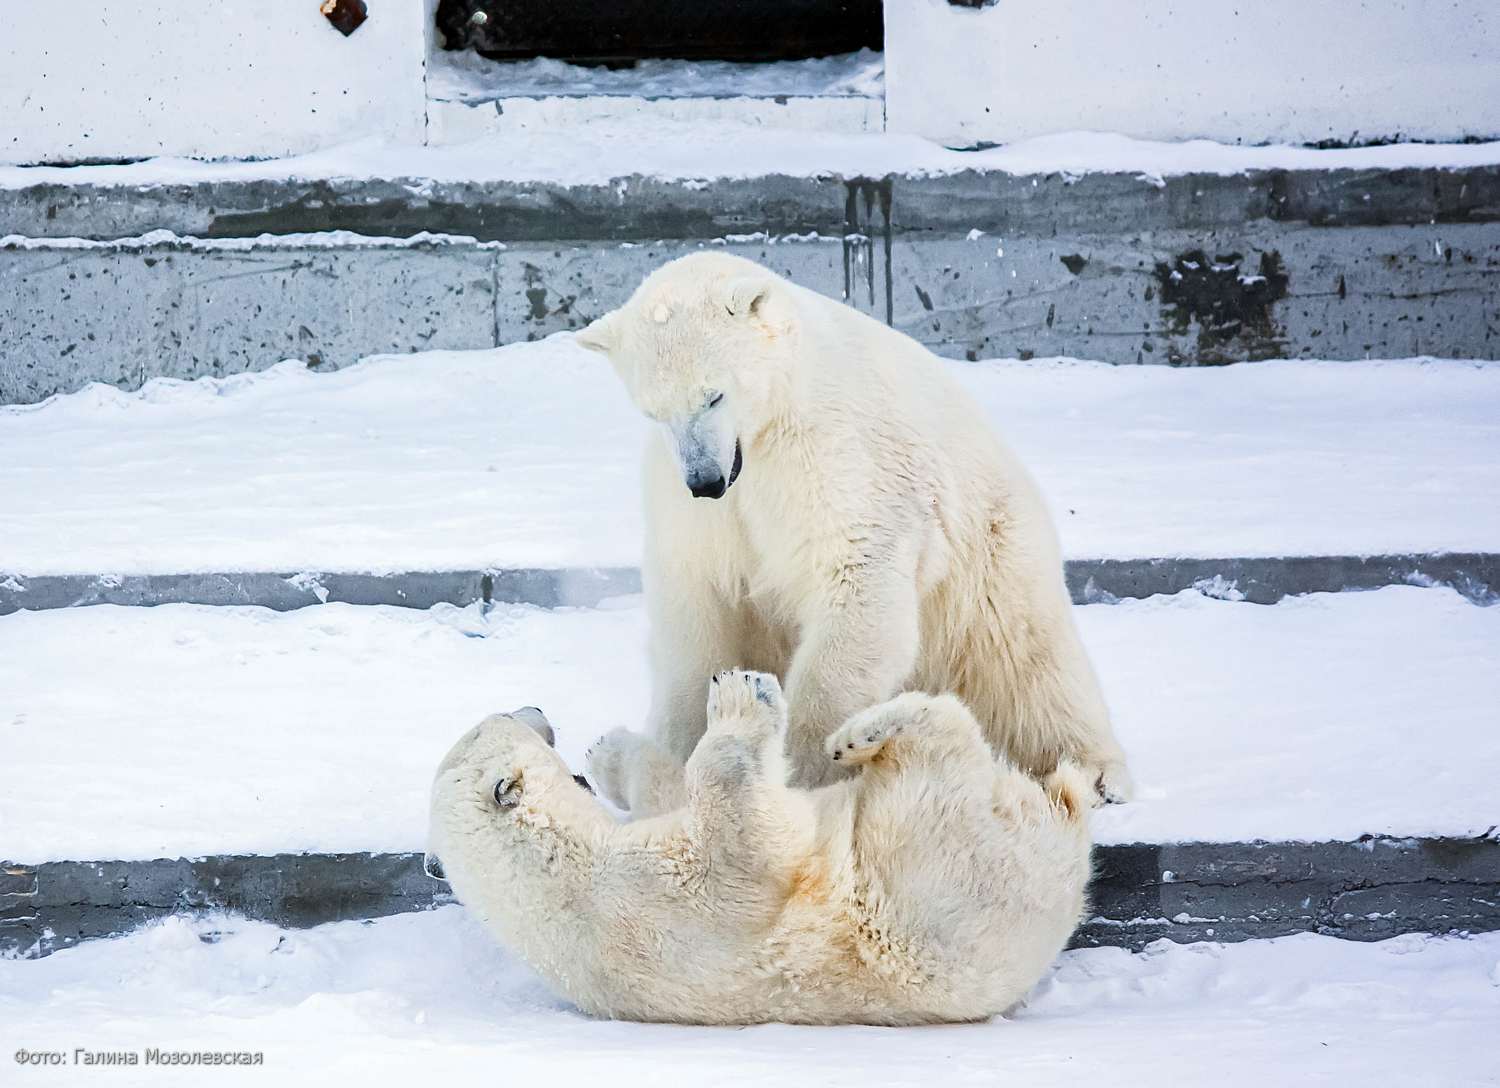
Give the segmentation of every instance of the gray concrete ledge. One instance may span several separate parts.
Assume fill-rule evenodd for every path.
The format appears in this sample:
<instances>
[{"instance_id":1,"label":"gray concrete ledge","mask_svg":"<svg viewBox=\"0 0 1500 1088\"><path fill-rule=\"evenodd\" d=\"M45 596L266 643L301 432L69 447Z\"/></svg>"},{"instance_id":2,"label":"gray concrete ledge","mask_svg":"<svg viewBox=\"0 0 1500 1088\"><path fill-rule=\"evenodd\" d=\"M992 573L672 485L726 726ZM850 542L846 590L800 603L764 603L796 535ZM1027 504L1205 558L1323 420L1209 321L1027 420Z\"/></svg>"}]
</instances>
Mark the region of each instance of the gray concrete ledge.
<instances>
[{"instance_id":1,"label":"gray concrete ledge","mask_svg":"<svg viewBox=\"0 0 1500 1088\"><path fill-rule=\"evenodd\" d=\"M632 568L589 568L585 569L526 569L423 572L417 571L388 574L308 573L220 573L122 576L66 575L32 577L0 574L0 616L21 610L40 610L101 604L152 606L165 604L250 605L285 611L325 603L399 606L426 609L443 602L463 607L475 603L517 603L549 608L562 606L593 607L606 598L640 591L640 573Z\"/></svg>"},{"instance_id":2,"label":"gray concrete ledge","mask_svg":"<svg viewBox=\"0 0 1500 1088\"><path fill-rule=\"evenodd\" d=\"M609 185L432 182L413 179L226 182L138 187L39 185L0 192L0 232L44 241L0 249L0 403L28 403L98 380L133 389L154 375L189 378L238 372L294 357L337 368L372 353L494 346L574 329L620 303L644 274L666 260L706 245L722 245L886 321L945 355L961 358L1069 355L1118 363L1214 364L1271 358L1500 357L1500 166L1453 169L1259 171L1236 175L1185 175L1157 181L1130 174L1026 175L973 171L944 176L761 178L691 182L634 177ZM127 239L164 229L209 242L160 241L80 247L67 238ZM370 237L370 245L331 246L305 236L337 229ZM443 235L417 246L390 242L423 232ZM221 242L272 235L248 249Z\"/></svg>"},{"instance_id":3,"label":"gray concrete ledge","mask_svg":"<svg viewBox=\"0 0 1500 1088\"><path fill-rule=\"evenodd\" d=\"M1074 946L1111 945L1138 948L1155 939L1233 941L1310 931L1364 941L1406 933L1480 932L1500 929L1500 841L1492 838L1368 838L1358 842L1132 845L1097 848L1089 918L1074 937ZM46 955L84 940L114 936L170 914L227 911L293 928L421 910L449 901L445 886L424 876L419 853L238 856L122 862L0 863L0 954L30 957Z\"/></svg>"},{"instance_id":4,"label":"gray concrete ledge","mask_svg":"<svg viewBox=\"0 0 1500 1088\"><path fill-rule=\"evenodd\" d=\"M436 604L517 603L546 607L594 607L604 598L640 591L639 572L632 568L574 568L382 573L216 573L169 575L69 575L29 576L0 571L0 613L106 604L141 606L181 603L212 605L253 605L284 611L328 602L429 608ZM1211 596L1269 605L1289 595L1371 589L1398 584L1452 587L1478 605L1500 600L1500 553L1454 553L1434 555L1316 556L1253 558L1154 558L1130 560L1069 560L1065 575L1075 603L1102 603L1196 589Z\"/></svg>"},{"instance_id":5,"label":"gray concrete ledge","mask_svg":"<svg viewBox=\"0 0 1500 1088\"><path fill-rule=\"evenodd\" d=\"M675 180L633 175L594 185L496 181L454 182L415 178L233 181L130 186L42 184L0 191L0 233L39 238L123 239L161 228L206 239L341 230L386 237L404 237L426 231L500 242L651 241L711 238L757 231L786 236L814 232L840 237L852 218L902 232L966 232L972 228L1003 234L1046 232L1129 233L1158 230L1234 228L1260 222L1328 227L1491 223L1500 221L1500 165L1454 168L1256 170L1237 174L1184 174L1156 180L1137 173L1021 174L974 170L942 175L888 175L880 178L770 175L743 179Z\"/></svg>"}]
</instances>

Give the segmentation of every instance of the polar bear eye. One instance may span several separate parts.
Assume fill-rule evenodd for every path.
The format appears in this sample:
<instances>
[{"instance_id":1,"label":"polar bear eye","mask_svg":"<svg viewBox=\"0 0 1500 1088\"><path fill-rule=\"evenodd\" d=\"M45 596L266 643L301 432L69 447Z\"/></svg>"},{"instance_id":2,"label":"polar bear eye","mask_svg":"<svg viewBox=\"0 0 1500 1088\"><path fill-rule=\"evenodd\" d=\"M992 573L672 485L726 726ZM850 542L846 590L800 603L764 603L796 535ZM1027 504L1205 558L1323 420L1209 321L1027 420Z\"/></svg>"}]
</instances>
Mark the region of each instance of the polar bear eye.
<instances>
[{"instance_id":1,"label":"polar bear eye","mask_svg":"<svg viewBox=\"0 0 1500 1088\"><path fill-rule=\"evenodd\" d=\"M520 782L519 775L512 777L502 777L496 782L493 792L493 798L497 806L503 809L515 807L519 803L520 797Z\"/></svg>"}]
</instances>

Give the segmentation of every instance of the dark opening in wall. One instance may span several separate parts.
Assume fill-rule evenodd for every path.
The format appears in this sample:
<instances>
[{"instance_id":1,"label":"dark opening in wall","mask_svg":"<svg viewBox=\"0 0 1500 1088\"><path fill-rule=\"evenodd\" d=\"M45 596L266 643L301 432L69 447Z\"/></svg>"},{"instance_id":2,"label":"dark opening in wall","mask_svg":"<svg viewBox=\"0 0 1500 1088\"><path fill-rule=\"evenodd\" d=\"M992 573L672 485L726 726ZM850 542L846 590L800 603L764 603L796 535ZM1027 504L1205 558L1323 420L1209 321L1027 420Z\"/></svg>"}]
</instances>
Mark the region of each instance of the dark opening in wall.
<instances>
[{"instance_id":1,"label":"dark opening in wall","mask_svg":"<svg viewBox=\"0 0 1500 1088\"><path fill-rule=\"evenodd\" d=\"M518 60L547 57L579 64L625 66L637 60L663 58L749 62L764 62L822 57L884 47L882 0L440 0L435 21L445 50L473 49L491 59Z\"/></svg>"}]
</instances>

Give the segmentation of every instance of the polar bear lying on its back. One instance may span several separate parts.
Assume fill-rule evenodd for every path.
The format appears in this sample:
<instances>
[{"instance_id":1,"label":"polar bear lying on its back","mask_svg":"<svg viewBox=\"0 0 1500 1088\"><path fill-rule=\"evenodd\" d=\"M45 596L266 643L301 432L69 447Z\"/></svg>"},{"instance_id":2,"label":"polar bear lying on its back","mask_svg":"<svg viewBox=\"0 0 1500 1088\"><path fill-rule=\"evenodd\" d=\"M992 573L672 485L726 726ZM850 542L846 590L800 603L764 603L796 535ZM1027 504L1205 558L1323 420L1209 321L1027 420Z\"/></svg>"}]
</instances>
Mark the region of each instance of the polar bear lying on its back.
<instances>
[{"instance_id":1,"label":"polar bear lying on its back","mask_svg":"<svg viewBox=\"0 0 1500 1088\"><path fill-rule=\"evenodd\" d=\"M1036 487L941 361L910 337L739 257L703 252L671 262L649 276L625 305L579 333L579 344L607 354L640 411L660 424L645 453L646 534L643 579L651 625L652 707L644 735L621 730L606 736L590 754L589 777L605 794L640 817L681 803L682 769L704 729L702 685L717 670L745 665L783 677L790 711L789 766L794 784L815 787L838 776L821 752L826 737L852 714L906 689L954 693L974 712L991 744L1025 771L1044 777L1064 759L1083 765L1105 800L1126 800L1132 785L1093 671L1075 628L1054 528Z\"/></svg>"},{"instance_id":2,"label":"polar bear lying on its back","mask_svg":"<svg viewBox=\"0 0 1500 1088\"><path fill-rule=\"evenodd\" d=\"M863 767L857 776L809 793L783 785L784 701L773 676L730 671L711 684L706 733L687 765L687 807L655 818L619 825L575 779L544 738L551 730L530 711L492 717L465 735L441 763L433 785L431 846L459 899L560 991L588 1013L628 1019L701 1023L786 1022L904 1024L981 1019L1005 1010L1022 998L1063 946L1081 916L1089 867L1089 780L1065 763L1043 785L992 756L972 715L954 697L907 694L853 717L829 738L826 758Z\"/></svg>"}]
</instances>

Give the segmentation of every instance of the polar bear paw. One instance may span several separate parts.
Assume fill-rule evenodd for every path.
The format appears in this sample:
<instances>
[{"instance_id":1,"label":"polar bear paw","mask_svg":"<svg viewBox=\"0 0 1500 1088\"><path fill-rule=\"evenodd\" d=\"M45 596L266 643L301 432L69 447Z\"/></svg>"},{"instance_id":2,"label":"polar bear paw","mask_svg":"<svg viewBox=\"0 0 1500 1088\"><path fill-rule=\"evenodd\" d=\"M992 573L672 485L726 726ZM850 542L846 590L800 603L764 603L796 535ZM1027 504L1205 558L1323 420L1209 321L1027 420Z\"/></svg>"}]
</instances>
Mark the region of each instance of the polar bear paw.
<instances>
[{"instance_id":1,"label":"polar bear paw","mask_svg":"<svg viewBox=\"0 0 1500 1088\"><path fill-rule=\"evenodd\" d=\"M629 810L629 771L642 755L642 749L650 743L643 735L626 728L617 728L599 738L587 751L585 757L586 777L601 796L619 809Z\"/></svg>"},{"instance_id":2,"label":"polar bear paw","mask_svg":"<svg viewBox=\"0 0 1500 1088\"><path fill-rule=\"evenodd\" d=\"M833 761L852 764L866 763L875 758L885 747L887 743L904 731L906 722L902 717L890 714L876 716L861 714L849 720L829 737L825 743L825 749Z\"/></svg>"},{"instance_id":3,"label":"polar bear paw","mask_svg":"<svg viewBox=\"0 0 1500 1088\"><path fill-rule=\"evenodd\" d=\"M771 674L737 669L721 672L711 679L707 705L707 727L710 732L731 733L756 736L774 734L784 728L787 715L786 704L777 678Z\"/></svg>"},{"instance_id":4,"label":"polar bear paw","mask_svg":"<svg viewBox=\"0 0 1500 1088\"><path fill-rule=\"evenodd\" d=\"M1134 783L1124 761L1110 760L1097 765L1094 769L1095 774L1094 785L1100 804L1122 804L1133 800L1135 793Z\"/></svg>"}]
</instances>

